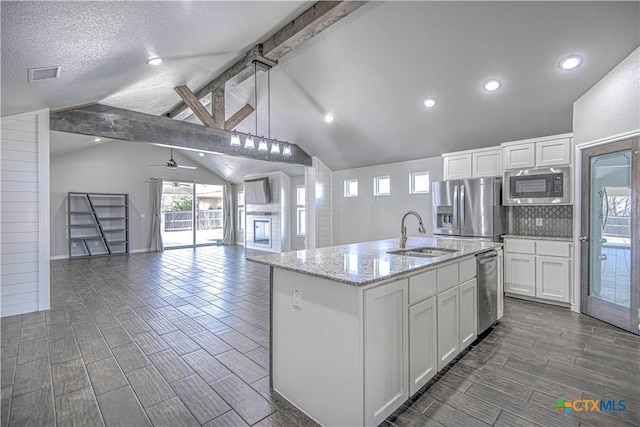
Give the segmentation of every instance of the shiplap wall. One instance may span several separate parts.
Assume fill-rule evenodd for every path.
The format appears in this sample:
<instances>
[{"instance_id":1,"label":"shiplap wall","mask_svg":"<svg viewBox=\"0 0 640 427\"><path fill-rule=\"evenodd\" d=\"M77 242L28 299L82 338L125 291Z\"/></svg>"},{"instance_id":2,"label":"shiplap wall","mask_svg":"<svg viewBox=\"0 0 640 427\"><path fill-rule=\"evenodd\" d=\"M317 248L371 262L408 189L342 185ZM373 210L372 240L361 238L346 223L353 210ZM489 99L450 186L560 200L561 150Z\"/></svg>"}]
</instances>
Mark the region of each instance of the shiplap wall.
<instances>
[{"instance_id":1,"label":"shiplap wall","mask_svg":"<svg viewBox=\"0 0 640 427\"><path fill-rule=\"evenodd\" d=\"M49 270L49 111L47 109L18 115L0 118L1 139L0 154L1 171L0 176L0 233L1 237L0 248L0 312L1 317L49 309L50 303Z\"/></svg>"},{"instance_id":2,"label":"shiplap wall","mask_svg":"<svg viewBox=\"0 0 640 427\"><path fill-rule=\"evenodd\" d=\"M323 163L318 158L312 157L312 166L305 168L306 210L307 223L305 241L305 248L308 249L331 246L333 241L332 196L332 171Z\"/></svg>"}]
</instances>

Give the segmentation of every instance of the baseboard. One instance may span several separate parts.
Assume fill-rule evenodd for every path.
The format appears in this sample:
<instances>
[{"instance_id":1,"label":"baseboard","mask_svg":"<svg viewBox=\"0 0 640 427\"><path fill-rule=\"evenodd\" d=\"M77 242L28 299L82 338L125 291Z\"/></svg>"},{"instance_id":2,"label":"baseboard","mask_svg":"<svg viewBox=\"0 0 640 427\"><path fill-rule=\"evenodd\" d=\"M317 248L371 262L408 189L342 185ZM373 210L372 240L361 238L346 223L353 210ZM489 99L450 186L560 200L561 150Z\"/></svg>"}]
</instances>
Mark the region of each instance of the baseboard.
<instances>
[{"instance_id":1,"label":"baseboard","mask_svg":"<svg viewBox=\"0 0 640 427\"><path fill-rule=\"evenodd\" d=\"M152 252L152 250L148 248L142 248L144 249L140 249L130 250L129 253L139 253Z\"/></svg>"},{"instance_id":2,"label":"baseboard","mask_svg":"<svg viewBox=\"0 0 640 427\"><path fill-rule=\"evenodd\" d=\"M53 261L53 260L68 259L68 255L59 255L57 256L50 256L50 260Z\"/></svg>"}]
</instances>

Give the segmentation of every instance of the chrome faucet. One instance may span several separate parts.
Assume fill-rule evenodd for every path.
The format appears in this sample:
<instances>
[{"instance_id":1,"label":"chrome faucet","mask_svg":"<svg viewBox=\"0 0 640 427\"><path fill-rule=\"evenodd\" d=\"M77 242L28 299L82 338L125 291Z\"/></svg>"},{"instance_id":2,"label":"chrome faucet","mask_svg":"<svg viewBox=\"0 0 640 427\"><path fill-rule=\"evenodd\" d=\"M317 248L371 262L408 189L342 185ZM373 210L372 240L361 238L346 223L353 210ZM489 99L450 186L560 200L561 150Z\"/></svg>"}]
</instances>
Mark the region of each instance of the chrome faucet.
<instances>
[{"instance_id":1,"label":"chrome faucet","mask_svg":"<svg viewBox=\"0 0 640 427\"><path fill-rule=\"evenodd\" d=\"M409 211L402 216L401 225L400 249L405 249L407 240L405 221L406 217L411 214L415 216L419 222L419 226L418 231L423 235L426 231L423 224L422 219L418 213L414 211Z\"/></svg>"}]
</instances>

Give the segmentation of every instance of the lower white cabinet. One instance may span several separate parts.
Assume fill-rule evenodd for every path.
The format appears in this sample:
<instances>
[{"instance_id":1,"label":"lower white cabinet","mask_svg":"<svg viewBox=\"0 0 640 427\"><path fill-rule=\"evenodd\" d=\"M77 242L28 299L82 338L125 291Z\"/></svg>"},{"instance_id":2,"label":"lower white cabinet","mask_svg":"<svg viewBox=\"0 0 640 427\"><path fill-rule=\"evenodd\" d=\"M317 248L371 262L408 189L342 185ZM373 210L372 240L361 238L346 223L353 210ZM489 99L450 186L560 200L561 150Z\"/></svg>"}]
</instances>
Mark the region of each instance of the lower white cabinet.
<instances>
[{"instance_id":1,"label":"lower white cabinet","mask_svg":"<svg viewBox=\"0 0 640 427\"><path fill-rule=\"evenodd\" d=\"M548 301L566 303L570 302L571 272L571 243L562 241L505 238L505 275L504 286L507 293L514 296L523 296Z\"/></svg>"},{"instance_id":2,"label":"lower white cabinet","mask_svg":"<svg viewBox=\"0 0 640 427\"><path fill-rule=\"evenodd\" d=\"M533 255L507 252L505 255L505 290L510 293L528 296L535 296L535 256Z\"/></svg>"},{"instance_id":3,"label":"lower white cabinet","mask_svg":"<svg viewBox=\"0 0 640 427\"><path fill-rule=\"evenodd\" d=\"M437 295L437 311L438 331L437 336L438 358L438 370L443 368L456 357L459 352L459 288L456 286Z\"/></svg>"},{"instance_id":4,"label":"lower white cabinet","mask_svg":"<svg viewBox=\"0 0 640 427\"><path fill-rule=\"evenodd\" d=\"M419 303L409 307L409 383L410 389L409 394L412 395L430 380L438 372L437 361L437 328L436 305L436 297L434 296Z\"/></svg>"},{"instance_id":5,"label":"lower white cabinet","mask_svg":"<svg viewBox=\"0 0 640 427\"><path fill-rule=\"evenodd\" d=\"M408 279L402 279L385 285L370 289L365 292L365 347L364 351L365 381L365 425L378 425L399 407L409 396L409 390L407 378L408 342Z\"/></svg>"},{"instance_id":6,"label":"lower white cabinet","mask_svg":"<svg viewBox=\"0 0 640 427\"><path fill-rule=\"evenodd\" d=\"M459 331L460 329L459 336L459 350L461 351L467 347L477 339L477 280L474 278L464 283L459 286Z\"/></svg>"},{"instance_id":7,"label":"lower white cabinet","mask_svg":"<svg viewBox=\"0 0 640 427\"><path fill-rule=\"evenodd\" d=\"M568 280L570 276L570 260L566 258L543 256L536 256L536 297L563 302L568 302Z\"/></svg>"}]
</instances>

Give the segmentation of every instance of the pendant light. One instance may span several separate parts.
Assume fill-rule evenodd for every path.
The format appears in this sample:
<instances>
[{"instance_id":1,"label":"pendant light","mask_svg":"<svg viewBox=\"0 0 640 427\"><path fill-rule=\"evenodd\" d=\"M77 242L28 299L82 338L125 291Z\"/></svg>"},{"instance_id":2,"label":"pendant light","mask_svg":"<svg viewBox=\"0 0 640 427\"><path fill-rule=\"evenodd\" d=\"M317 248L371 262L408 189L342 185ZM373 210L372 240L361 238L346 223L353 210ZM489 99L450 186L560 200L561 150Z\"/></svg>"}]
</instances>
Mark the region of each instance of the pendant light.
<instances>
[{"instance_id":1,"label":"pendant light","mask_svg":"<svg viewBox=\"0 0 640 427\"><path fill-rule=\"evenodd\" d=\"M290 144L285 142L281 143L275 139L271 139L270 128L270 70L272 66L260 60L254 60L254 93L255 115L255 134L238 132L234 130L230 140L230 145L238 147L243 145L245 149L252 150L256 149L256 142L253 138L258 139L257 144L257 150L261 152L268 152L271 154L276 154L286 156L292 156L292 148ZM258 105L257 74L258 68L267 72L267 120L268 130L266 139L264 136L258 138ZM245 136L244 146L241 142L240 135ZM280 146L282 143L282 151ZM271 145L269 149L269 142Z\"/></svg>"}]
</instances>

